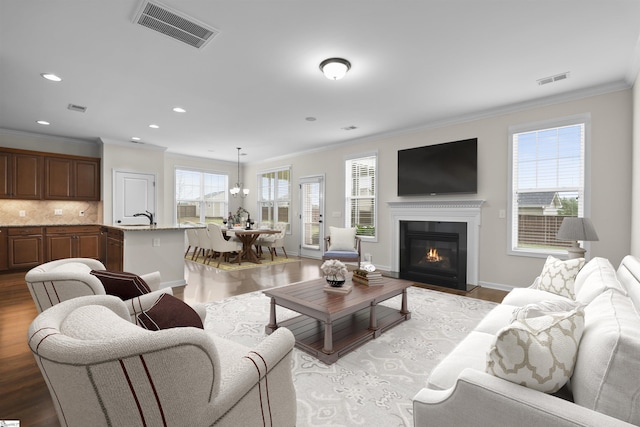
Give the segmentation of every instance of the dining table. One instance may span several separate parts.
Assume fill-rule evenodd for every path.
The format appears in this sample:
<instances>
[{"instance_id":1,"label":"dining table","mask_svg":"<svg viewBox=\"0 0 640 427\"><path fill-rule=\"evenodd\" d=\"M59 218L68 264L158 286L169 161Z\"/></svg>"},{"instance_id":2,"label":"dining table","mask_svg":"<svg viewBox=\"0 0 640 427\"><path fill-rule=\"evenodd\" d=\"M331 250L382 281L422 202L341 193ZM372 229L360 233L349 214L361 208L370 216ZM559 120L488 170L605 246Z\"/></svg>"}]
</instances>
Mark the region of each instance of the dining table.
<instances>
[{"instance_id":1,"label":"dining table","mask_svg":"<svg viewBox=\"0 0 640 427\"><path fill-rule=\"evenodd\" d=\"M223 230L227 236L236 235L243 245L243 249L240 255L242 261L247 261L260 264L261 260L257 252L253 248L256 241L261 235L277 234L281 231L270 229L253 229L231 228L226 230Z\"/></svg>"}]
</instances>

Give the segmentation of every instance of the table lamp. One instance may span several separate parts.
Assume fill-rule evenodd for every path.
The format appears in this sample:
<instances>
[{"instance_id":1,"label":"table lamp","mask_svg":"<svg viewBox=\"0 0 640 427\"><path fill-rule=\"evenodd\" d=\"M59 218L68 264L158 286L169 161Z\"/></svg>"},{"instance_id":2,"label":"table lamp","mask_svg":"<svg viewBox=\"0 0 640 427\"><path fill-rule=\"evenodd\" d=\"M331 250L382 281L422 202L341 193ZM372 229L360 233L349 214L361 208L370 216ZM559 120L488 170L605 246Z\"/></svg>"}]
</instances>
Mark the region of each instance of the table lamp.
<instances>
[{"instance_id":1,"label":"table lamp","mask_svg":"<svg viewBox=\"0 0 640 427\"><path fill-rule=\"evenodd\" d=\"M578 241L598 241L599 239L591 221L587 218L571 217L565 217L557 233L556 239L561 240L573 241L572 246L567 249L568 255L570 259L584 257L586 250L578 245Z\"/></svg>"}]
</instances>

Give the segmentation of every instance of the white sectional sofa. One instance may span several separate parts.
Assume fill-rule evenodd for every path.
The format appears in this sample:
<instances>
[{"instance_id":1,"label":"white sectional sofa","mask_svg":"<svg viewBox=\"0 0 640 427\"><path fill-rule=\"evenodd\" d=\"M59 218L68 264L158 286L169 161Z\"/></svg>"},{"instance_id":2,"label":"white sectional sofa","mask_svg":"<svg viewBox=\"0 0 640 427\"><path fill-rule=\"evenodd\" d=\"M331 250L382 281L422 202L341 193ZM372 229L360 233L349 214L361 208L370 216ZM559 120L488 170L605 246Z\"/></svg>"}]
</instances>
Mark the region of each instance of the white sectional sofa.
<instances>
[{"instance_id":1,"label":"white sectional sofa","mask_svg":"<svg viewBox=\"0 0 640 427\"><path fill-rule=\"evenodd\" d=\"M413 399L415 426L607 426L640 425L640 259L627 255L616 270L606 258L594 258L580 269L575 278L573 299L539 289L537 280L531 288L515 288L430 374L427 385ZM526 305L551 301L581 305L575 310L584 312L584 329L577 341L577 355L574 348L572 373L566 385L556 393L546 393L488 373L488 354L495 348L496 336L502 336L511 323L515 313L521 312Z\"/></svg>"}]
</instances>

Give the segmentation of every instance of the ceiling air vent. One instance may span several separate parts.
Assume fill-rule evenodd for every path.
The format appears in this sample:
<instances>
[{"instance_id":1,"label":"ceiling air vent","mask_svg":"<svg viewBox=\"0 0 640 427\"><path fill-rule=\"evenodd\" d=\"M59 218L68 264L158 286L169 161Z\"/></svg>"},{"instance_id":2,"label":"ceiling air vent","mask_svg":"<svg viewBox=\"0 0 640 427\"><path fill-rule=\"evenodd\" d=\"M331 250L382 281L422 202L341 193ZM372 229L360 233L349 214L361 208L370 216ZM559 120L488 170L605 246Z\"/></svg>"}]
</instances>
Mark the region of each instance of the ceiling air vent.
<instances>
[{"instance_id":1,"label":"ceiling air vent","mask_svg":"<svg viewBox=\"0 0 640 427\"><path fill-rule=\"evenodd\" d=\"M134 23L150 29L199 49L203 47L219 33L217 29L208 26L194 19L160 4L156 2L143 1L139 10L134 17Z\"/></svg>"},{"instance_id":2,"label":"ceiling air vent","mask_svg":"<svg viewBox=\"0 0 640 427\"><path fill-rule=\"evenodd\" d=\"M68 104L68 107L67 107L69 110L83 113L86 112L87 108L87 107L74 104Z\"/></svg>"},{"instance_id":3,"label":"ceiling air vent","mask_svg":"<svg viewBox=\"0 0 640 427\"><path fill-rule=\"evenodd\" d=\"M538 80L537 81L539 85L543 85L547 84L566 79L569 77L569 72L565 72L565 73L560 74L543 78Z\"/></svg>"}]
</instances>

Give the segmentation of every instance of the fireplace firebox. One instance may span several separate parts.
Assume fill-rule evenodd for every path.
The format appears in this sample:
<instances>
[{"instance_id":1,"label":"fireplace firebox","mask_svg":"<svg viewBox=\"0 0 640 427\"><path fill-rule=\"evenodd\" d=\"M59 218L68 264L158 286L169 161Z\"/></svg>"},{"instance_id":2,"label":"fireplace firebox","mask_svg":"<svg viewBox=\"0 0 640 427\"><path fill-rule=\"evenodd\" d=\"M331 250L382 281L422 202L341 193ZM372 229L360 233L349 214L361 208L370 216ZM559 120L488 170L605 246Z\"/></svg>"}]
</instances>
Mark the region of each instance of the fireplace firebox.
<instances>
[{"instance_id":1,"label":"fireplace firebox","mask_svg":"<svg viewBox=\"0 0 640 427\"><path fill-rule=\"evenodd\" d=\"M400 269L399 274L401 278L427 284L437 285L466 291L467 287L467 224L463 222L419 221L400 221Z\"/></svg>"}]
</instances>

